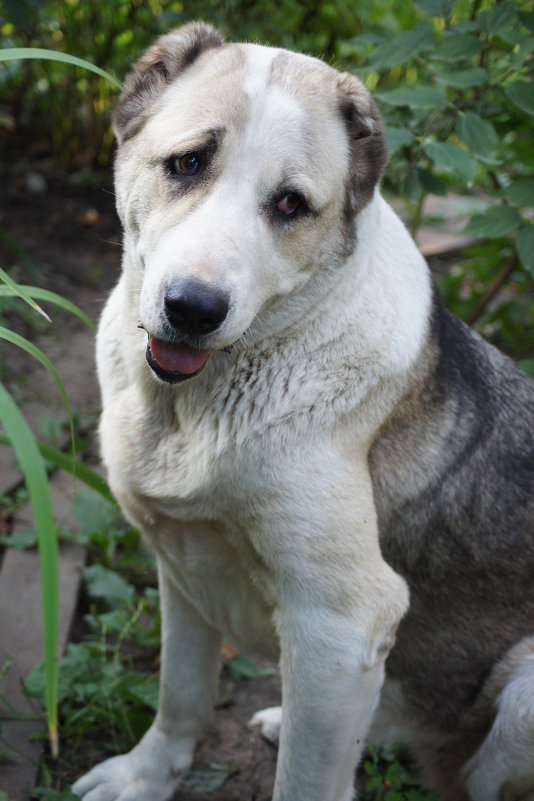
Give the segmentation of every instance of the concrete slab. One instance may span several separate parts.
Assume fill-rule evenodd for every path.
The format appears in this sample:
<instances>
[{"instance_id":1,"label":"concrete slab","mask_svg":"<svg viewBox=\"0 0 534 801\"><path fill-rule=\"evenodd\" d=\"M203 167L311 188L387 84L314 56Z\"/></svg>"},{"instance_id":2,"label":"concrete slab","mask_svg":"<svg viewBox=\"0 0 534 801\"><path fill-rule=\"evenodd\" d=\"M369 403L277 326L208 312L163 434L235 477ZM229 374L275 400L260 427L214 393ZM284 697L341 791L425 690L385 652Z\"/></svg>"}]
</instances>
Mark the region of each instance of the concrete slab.
<instances>
[{"instance_id":1,"label":"concrete slab","mask_svg":"<svg viewBox=\"0 0 534 801\"><path fill-rule=\"evenodd\" d=\"M2 751L10 751L10 761L0 764L0 789L6 792L10 801L28 801L31 791L35 785L40 758L42 754L42 740L31 739L37 734L42 737L45 727L41 709L25 697L22 688L22 680L42 659L42 607L39 559L36 551L18 551L7 548L0 574L0 666L9 657L13 662L5 677L0 681L0 693L19 714L30 718L24 720L2 721ZM85 548L75 544L62 542L60 546L60 563L59 654L64 652L75 612L81 577L86 557ZM58 526L72 525L71 506L73 494L72 477L64 473L57 473L50 482ZM15 527L15 532L33 524L33 516L29 505L20 510ZM4 706L0 700L0 710Z\"/></svg>"}]
</instances>

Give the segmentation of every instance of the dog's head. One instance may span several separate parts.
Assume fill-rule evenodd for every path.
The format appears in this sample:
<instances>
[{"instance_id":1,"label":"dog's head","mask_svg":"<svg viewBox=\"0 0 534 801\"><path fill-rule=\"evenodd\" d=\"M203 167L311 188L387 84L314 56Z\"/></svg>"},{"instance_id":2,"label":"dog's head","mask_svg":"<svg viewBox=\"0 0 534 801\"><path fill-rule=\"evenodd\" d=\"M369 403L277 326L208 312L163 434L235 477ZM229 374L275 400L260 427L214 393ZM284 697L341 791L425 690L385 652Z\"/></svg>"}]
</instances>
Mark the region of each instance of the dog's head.
<instances>
[{"instance_id":1,"label":"dog's head","mask_svg":"<svg viewBox=\"0 0 534 801\"><path fill-rule=\"evenodd\" d=\"M127 80L113 119L119 146L116 165L117 205L125 230L130 292L140 292L139 317L149 334L148 361L157 376L172 383L198 374L214 351L227 349L244 337L253 340L288 327L316 301L332 270L346 261L355 246L355 219L372 197L386 158L381 118L365 86L354 76L337 72L319 60L281 50L246 44L229 44L209 25L193 22L159 39L142 57Z\"/></svg>"}]
</instances>

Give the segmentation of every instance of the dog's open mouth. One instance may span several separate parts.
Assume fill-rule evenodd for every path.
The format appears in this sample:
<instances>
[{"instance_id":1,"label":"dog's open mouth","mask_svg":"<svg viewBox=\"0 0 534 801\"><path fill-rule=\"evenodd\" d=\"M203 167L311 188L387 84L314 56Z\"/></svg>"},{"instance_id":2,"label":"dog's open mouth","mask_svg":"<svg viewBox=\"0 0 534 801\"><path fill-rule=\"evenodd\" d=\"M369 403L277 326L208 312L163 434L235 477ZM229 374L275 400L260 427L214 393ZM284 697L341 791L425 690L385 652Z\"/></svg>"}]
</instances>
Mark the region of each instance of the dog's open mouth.
<instances>
[{"instance_id":1,"label":"dog's open mouth","mask_svg":"<svg viewBox=\"0 0 534 801\"><path fill-rule=\"evenodd\" d=\"M156 339L149 335L146 351L146 358L149 365L157 376L168 383L177 383L198 375L204 367L211 355L211 351L199 349L185 343L175 343Z\"/></svg>"}]
</instances>

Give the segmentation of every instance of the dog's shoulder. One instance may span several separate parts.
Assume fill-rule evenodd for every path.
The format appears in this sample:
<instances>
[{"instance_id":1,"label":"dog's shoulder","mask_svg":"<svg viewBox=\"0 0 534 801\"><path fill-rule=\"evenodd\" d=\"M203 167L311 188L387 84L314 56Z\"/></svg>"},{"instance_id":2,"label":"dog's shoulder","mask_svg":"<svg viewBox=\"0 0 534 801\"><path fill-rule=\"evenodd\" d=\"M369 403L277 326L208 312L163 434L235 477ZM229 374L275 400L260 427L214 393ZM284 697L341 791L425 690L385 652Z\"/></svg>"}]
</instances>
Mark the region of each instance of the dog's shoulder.
<instances>
[{"instance_id":1,"label":"dog's shoulder","mask_svg":"<svg viewBox=\"0 0 534 801\"><path fill-rule=\"evenodd\" d=\"M383 550L402 573L438 583L446 580L447 571L502 573L516 577L512 594L531 581L531 566L534 562L534 539L531 522L534 517L534 381L516 367L514 363L443 308L436 294L427 349L411 387L377 435L369 455ZM456 558L459 549L464 557L461 566Z\"/></svg>"}]
</instances>

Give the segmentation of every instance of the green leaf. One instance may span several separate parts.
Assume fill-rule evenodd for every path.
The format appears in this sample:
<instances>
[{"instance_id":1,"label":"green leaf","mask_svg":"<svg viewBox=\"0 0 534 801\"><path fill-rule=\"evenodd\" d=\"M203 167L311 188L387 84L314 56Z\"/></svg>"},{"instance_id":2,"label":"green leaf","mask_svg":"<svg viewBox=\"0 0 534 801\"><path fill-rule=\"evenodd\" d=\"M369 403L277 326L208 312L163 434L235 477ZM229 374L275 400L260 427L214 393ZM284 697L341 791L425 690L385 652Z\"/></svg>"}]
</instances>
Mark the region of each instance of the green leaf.
<instances>
[{"instance_id":1,"label":"green leaf","mask_svg":"<svg viewBox=\"0 0 534 801\"><path fill-rule=\"evenodd\" d=\"M117 573L99 564L95 564L85 569L84 574L84 579L86 583L88 592L93 598L101 598L112 603L118 601L124 602L132 608L134 597L134 588L129 584Z\"/></svg>"},{"instance_id":2,"label":"green leaf","mask_svg":"<svg viewBox=\"0 0 534 801\"><path fill-rule=\"evenodd\" d=\"M534 178L521 178L515 180L502 190L501 193L511 204L520 208L527 207L534 207Z\"/></svg>"},{"instance_id":3,"label":"green leaf","mask_svg":"<svg viewBox=\"0 0 534 801\"><path fill-rule=\"evenodd\" d=\"M424 85L410 87L402 87L395 89L376 92L375 95L380 101L389 105L400 106L406 106L416 108L433 108L448 103L448 98L445 90L438 86Z\"/></svg>"},{"instance_id":4,"label":"green leaf","mask_svg":"<svg viewBox=\"0 0 534 801\"><path fill-rule=\"evenodd\" d=\"M59 579L57 534L55 525L53 509L45 466L31 431L14 401L1 382L0 385L0 420L12 444L18 461L22 469L31 500L38 537L43 603L43 617L45 680L45 702L49 735L53 752L57 749L57 705L58 671L56 658L58 638L58 589Z\"/></svg>"},{"instance_id":5,"label":"green leaf","mask_svg":"<svg viewBox=\"0 0 534 801\"><path fill-rule=\"evenodd\" d=\"M86 643L69 643L66 653L59 661L58 698L60 702L66 699L72 699L75 695L79 700L81 695L80 686L85 687L90 676L93 682L99 678L98 673L95 677L95 664L91 649L95 645ZM24 689L27 696L41 698L44 692L44 678L43 665L41 664L34 668L24 680ZM100 652L98 658L98 671L102 665Z\"/></svg>"},{"instance_id":6,"label":"green leaf","mask_svg":"<svg viewBox=\"0 0 534 801\"><path fill-rule=\"evenodd\" d=\"M418 55L432 43L434 36L432 30L426 25L422 25L399 34L392 39L381 44L374 49L364 67L380 71L398 64L402 64Z\"/></svg>"},{"instance_id":7,"label":"green leaf","mask_svg":"<svg viewBox=\"0 0 534 801\"><path fill-rule=\"evenodd\" d=\"M101 532L105 534L117 529L120 525L121 517L119 509L116 505L100 495L93 492L81 490L77 494L73 502L73 516L75 521L80 527L83 532L90 534L97 532Z\"/></svg>"},{"instance_id":8,"label":"green leaf","mask_svg":"<svg viewBox=\"0 0 534 801\"><path fill-rule=\"evenodd\" d=\"M450 33L452 34L445 35L443 39L434 46L429 54L430 58L438 60L453 61L472 58L480 53L483 49L483 45L477 37L467 34Z\"/></svg>"},{"instance_id":9,"label":"green leaf","mask_svg":"<svg viewBox=\"0 0 534 801\"><path fill-rule=\"evenodd\" d=\"M458 136L467 146L471 152L482 159L491 157L498 146L499 140L494 128L491 123L484 119L474 112L468 112L459 114L455 129Z\"/></svg>"},{"instance_id":10,"label":"green leaf","mask_svg":"<svg viewBox=\"0 0 534 801\"><path fill-rule=\"evenodd\" d=\"M0 544L6 546L14 548L17 550L25 550L34 547L37 543L37 533L34 527L30 527L14 534L0 536Z\"/></svg>"},{"instance_id":11,"label":"green leaf","mask_svg":"<svg viewBox=\"0 0 534 801\"><path fill-rule=\"evenodd\" d=\"M28 59L37 59L57 61L88 70L104 78L114 86L120 90L122 87L119 81L113 76L86 60L57 51L39 48L7 48L0 51L0 61L6 61Z\"/></svg>"},{"instance_id":12,"label":"green leaf","mask_svg":"<svg viewBox=\"0 0 534 801\"><path fill-rule=\"evenodd\" d=\"M469 185L475 178L478 168L477 162L467 153L461 148L453 144L438 142L429 142L424 147L425 154L439 167L446 170L456 171L463 176Z\"/></svg>"},{"instance_id":13,"label":"green leaf","mask_svg":"<svg viewBox=\"0 0 534 801\"><path fill-rule=\"evenodd\" d=\"M534 115L534 89L532 84L522 80L517 80L504 86L504 91L509 100L517 107L529 114Z\"/></svg>"},{"instance_id":14,"label":"green leaf","mask_svg":"<svg viewBox=\"0 0 534 801\"><path fill-rule=\"evenodd\" d=\"M534 225L530 223L526 223L520 230L517 236L516 242L516 246L522 265L532 278L534 278Z\"/></svg>"},{"instance_id":15,"label":"green leaf","mask_svg":"<svg viewBox=\"0 0 534 801\"><path fill-rule=\"evenodd\" d=\"M513 2L500 2L479 14L478 19L481 30L489 34L497 34L505 28L511 27L516 23L518 19L515 7Z\"/></svg>"},{"instance_id":16,"label":"green leaf","mask_svg":"<svg viewBox=\"0 0 534 801\"><path fill-rule=\"evenodd\" d=\"M443 18L449 16L454 5L454 0L417 0L416 5L422 11L434 17L439 17Z\"/></svg>"},{"instance_id":17,"label":"green leaf","mask_svg":"<svg viewBox=\"0 0 534 801\"><path fill-rule=\"evenodd\" d=\"M521 224L522 220L521 216L513 209L507 206L500 205L491 207L481 214L474 216L463 229L462 233L475 235L492 239L510 235L518 229Z\"/></svg>"},{"instance_id":18,"label":"green leaf","mask_svg":"<svg viewBox=\"0 0 534 801\"><path fill-rule=\"evenodd\" d=\"M451 87L460 89L464 89L482 85L488 82L489 77L487 71L479 67L468 68L470 69L443 70L435 77L439 82Z\"/></svg>"},{"instance_id":19,"label":"green leaf","mask_svg":"<svg viewBox=\"0 0 534 801\"><path fill-rule=\"evenodd\" d=\"M399 150L403 147L410 144L414 140L414 136L410 129L392 126L388 126L386 129L386 145L390 155L391 155Z\"/></svg>"},{"instance_id":20,"label":"green leaf","mask_svg":"<svg viewBox=\"0 0 534 801\"><path fill-rule=\"evenodd\" d=\"M94 332L96 332L96 327L93 321L87 316L83 310L65 298L51 291L37 287L22 285L16 285L16 288L5 285L0 285L0 298L4 297L21 296L23 292L27 297L23 297L28 302L36 298L54 304L78 317L82 321ZM39 306L37 310L43 313Z\"/></svg>"}]
</instances>

